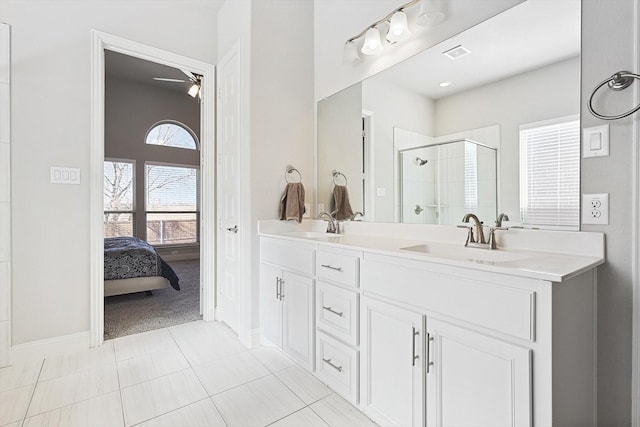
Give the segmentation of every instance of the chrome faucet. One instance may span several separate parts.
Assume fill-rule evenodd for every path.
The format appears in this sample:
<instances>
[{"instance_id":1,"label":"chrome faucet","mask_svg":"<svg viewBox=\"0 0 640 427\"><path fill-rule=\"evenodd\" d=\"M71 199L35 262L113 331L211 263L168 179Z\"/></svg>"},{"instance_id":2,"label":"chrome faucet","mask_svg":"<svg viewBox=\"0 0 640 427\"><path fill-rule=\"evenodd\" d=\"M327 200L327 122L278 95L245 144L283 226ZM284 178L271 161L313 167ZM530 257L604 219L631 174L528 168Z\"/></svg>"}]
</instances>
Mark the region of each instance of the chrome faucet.
<instances>
[{"instance_id":1,"label":"chrome faucet","mask_svg":"<svg viewBox=\"0 0 640 427\"><path fill-rule=\"evenodd\" d=\"M471 227L468 227L470 231L468 237L466 247L468 243L475 243L486 244L486 242L482 226L482 223L475 214L468 213L463 216L462 223L469 223L470 218L474 221L474 225L478 239L477 243L474 238L473 232Z\"/></svg>"},{"instance_id":2,"label":"chrome faucet","mask_svg":"<svg viewBox=\"0 0 640 427\"><path fill-rule=\"evenodd\" d=\"M327 217L328 219L328 224L326 232L329 233L338 234L339 232L339 222L330 214L326 212L323 212L319 214L318 219L322 219L323 217Z\"/></svg>"},{"instance_id":3,"label":"chrome faucet","mask_svg":"<svg viewBox=\"0 0 640 427\"><path fill-rule=\"evenodd\" d=\"M474 220L474 225L460 225L457 227L468 228L468 232L467 239L465 243L465 247L471 247L489 249L496 249L497 247L495 235L495 230L508 230L508 228L502 226L502 220L510 221L506 214L500 214L496 221L496 227L489 227L489 237L487 242L485 239L482 223L477 216L471 213L466 213L461 221L468 224L470 219ZM473 230L475 228L479 241L475 241Z\"/></svg>"},{"instance_id":4,"label":"chrome faucet","mask_svg":"<svg viewBox=\"0 0 640 427\"><path fill-rule=\"evenodd\" d=\"M507 214L503 213L500 213L497 218L495 222L497 228L502 228L502 222L505 221L510 221L510 220Z\"/></svg>"},{"instance_id":5,"label":"chrome faucet","mask_svg":"<svg viewBox=\"0 0 640 427\"><path fill-rule=\"evenodd\" d=\"M363 212L357 211L351 216L350 220L352 221L356 221L357 217L359 216L363 218L364 218Z\"/></svg>"}]
</instances>

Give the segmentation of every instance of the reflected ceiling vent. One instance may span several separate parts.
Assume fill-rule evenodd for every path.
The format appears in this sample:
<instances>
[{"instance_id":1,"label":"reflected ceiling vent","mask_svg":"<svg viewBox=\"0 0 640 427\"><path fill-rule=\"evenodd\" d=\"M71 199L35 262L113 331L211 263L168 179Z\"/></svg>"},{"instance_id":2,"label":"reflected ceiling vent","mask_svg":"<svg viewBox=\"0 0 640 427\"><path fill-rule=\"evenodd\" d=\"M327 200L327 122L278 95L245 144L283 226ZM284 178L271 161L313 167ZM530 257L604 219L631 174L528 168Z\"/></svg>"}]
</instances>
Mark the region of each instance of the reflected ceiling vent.
<instances>
[{"instance_id":1,"label":"reflected ceiling vent","mask_svg":"<svg viewBox=\"0 0 640 427\"><path fill-rule=\"evenodd\" d=\"M443 54L447 57L452 60L456 60L471 53L472 52L467 49L462 45L458 45L456 46L443 52Z\"/></svg>"}]
</instances>

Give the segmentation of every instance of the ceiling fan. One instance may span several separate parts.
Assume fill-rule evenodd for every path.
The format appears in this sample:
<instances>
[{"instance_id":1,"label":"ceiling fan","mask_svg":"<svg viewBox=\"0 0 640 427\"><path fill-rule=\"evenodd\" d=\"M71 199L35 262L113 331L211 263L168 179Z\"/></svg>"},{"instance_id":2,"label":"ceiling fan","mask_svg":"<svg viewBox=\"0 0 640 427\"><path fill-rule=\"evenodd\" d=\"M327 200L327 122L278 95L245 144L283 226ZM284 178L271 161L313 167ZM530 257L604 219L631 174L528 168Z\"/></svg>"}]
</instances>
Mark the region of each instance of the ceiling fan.
<instances>
[{"instance_id":1,"label":"ceiling fan","mask_svg":"<svg viewBox=\"0 0 640 427\"><path fill-rule=\"evenodd\" d=\"M160 77L153 77L153 80L172 83L191 83L190 89L186 92L193 98L200 95L200 92L202 76L185 70L180 70L185 74L188 79L183 79Z\"/></svg>"}]
</instances>

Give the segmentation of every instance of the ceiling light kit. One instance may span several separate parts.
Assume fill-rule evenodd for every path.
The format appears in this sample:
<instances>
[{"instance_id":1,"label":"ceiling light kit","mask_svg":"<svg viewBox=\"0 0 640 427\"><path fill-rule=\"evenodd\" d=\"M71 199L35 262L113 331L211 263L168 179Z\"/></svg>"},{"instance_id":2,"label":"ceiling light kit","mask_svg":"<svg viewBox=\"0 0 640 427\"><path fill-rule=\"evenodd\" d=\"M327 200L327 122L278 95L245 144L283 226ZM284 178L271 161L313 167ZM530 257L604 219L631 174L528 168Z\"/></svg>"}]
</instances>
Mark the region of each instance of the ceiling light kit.
<instances>
[{"instance_id":1,"label":"ceiling light kit","mask_svg":"<svg viewBox=\"0 0 640 427\"><path fill-rule=\"evenodd\" d=\"M360 56L358 52L357 41L363 39L362 45L359 51L366 55L376 55L380 53L384 50L384 46L380 32L380 26L387 26L386 40L390 45L405 40L410 37L411 32L409 28L407 15L404 10L419 3L420 7L416 23L423 26L433 26L438 24L445 18L444 14L436 4L437 0L412 0L389 13L388 15L372 24L355 36L352 37L347 40L344 47L344 58L345 62L353 62L359 60Z\"/></svg>"},{"instance_id":2,"label":"ceiling light kit","mask_svg":"<svg viewBox=\"0 0 640 427\"><path fill-rule=\"evenodd\" d=\"M188 95L194 98L198 97L199 99L201 96L201 84L202 76L185 70L180 70L187 76L188 80L182 79L159 77L153 77L153 80L172 83L192 83L187 92Z\"/></svg>"}]
</instances>

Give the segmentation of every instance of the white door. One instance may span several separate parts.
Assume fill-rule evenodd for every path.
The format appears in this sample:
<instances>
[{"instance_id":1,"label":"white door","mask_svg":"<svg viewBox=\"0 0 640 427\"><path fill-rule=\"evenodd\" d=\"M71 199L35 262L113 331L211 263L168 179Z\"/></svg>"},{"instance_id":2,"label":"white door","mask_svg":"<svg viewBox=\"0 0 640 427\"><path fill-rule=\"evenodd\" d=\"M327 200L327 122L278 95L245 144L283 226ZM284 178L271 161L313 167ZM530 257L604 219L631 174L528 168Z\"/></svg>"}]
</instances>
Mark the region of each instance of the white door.
<instances>
[{"instance_id":1,"label":"white door","mask_svg":"<svg viewBox=\"0 0 640 427\"><path fill-rule=\"evenodd\" d=\"M282 313L283 313L281 296L282 288L282 270L268 264L260 263L260 305L261 311L260 315L261 335L272 344L282 348Z\"/></svg>"},{"instance_id":2,"label":"white door","mask_svg":"<svg viewBox=\"0 0 640 427\"><path fill-rule=\"evenodd\" d=\"M424 316L389 304L368 298L363 298L362 319L363 330L362 341L363 360L362 365L362 404L366 413L381 426L389 426L416 427L424 425L425 378L424 335Z\"/></svg>"},{"instance_id":3,"label":"white door","mask_svg":"<svg viewBox=\"0 0 640 427\"><path fill-rule=\"evenodd\" d=\"M521 347L437 320L428 319L427 330L433 340L430 344L433 363L427 375L427 427L439 426L512 427L531 427L531 350Z\"/></svg>"},{"instance_id":4,"label":"white door","mask_svg":"<svg viewBox=\"0 0 640 427\"><path fill-rule=\"evenodd\" d=\"M242 278L240 237L244 230L239 229L240 192L239 171L240 118L239 80L240 74L239 51L234 47L218 65L217 142L218 159L217 178L217 214L218 218L217 249L217 318L225 323L238 333Z\"/></svg>"},{"instance_id":5,"label":"white door","mask_svg":"<svg viewBox=\"0 0 640 427\"><path fill-rule=\"evenodd\" d=\"M299 363L311 370L313 369L315 344L313 322L313 296L314 292L313 279L284 271L282 277L281 297L283 302L283 341L282 346L284 351Z\"/></svg>"}]
</instances>

